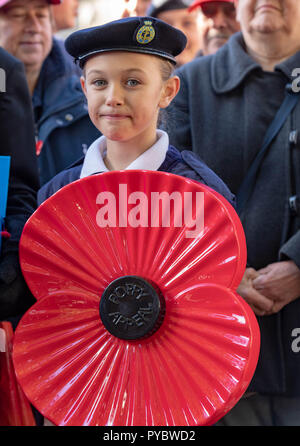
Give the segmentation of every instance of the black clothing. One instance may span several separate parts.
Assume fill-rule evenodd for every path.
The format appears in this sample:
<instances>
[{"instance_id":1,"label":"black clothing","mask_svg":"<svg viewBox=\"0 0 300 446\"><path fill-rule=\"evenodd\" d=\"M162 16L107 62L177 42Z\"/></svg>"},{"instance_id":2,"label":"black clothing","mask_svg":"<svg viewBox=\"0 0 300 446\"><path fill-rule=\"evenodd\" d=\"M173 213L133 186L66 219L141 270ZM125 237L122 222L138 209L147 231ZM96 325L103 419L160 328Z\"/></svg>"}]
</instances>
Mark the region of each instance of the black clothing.
<instances>
[{"instance_id":1,"label":"black clothing","mask_svg":"<svg viewBox=\"0 0 300 446\"><path fill-rule=\"evenodd\" d=\"M241 33L235 33L219 51L211 56L200 57L180 68L177 73L181 79L181 88L168 110L169 116L168 132L170 137L170 142L180 149L191 149L201 157L208 166L218 174L233 193L237 194L240 185L258 151L261 147L265 133L284 97L286 84L293 81L292 73L294 68L300 67L300 51L276 66L274 72L266 72L247 54ZM299 145L290 145L291 132L300 130L300 100L272 143L262 163L253 192L241 217L246 236L249 266L259 269L277 261L292 259L300 268L300 237L299 220L292 215L289 208L289 199L291 195L300 194L300 190L291 189L291 171L299 187L300 168ZM258 366L250 389L261 393L294 396L300 395L300 356L293 352L291 346L293 341L292 330L299 326L300 302L299 298L274 315L258 317L261 331L261 351Z\"/></svg>"},{"instance_id":2,"label":"black clothing","mask_svg":"<svg viewBox=\"0 0 300 446\"><path fill-rule=\"evenodd\" d=\"M0 319L17 315L27 309L34 301L25 283L19 266L18 251L19 240L25 223L36 208L36 196L39 185L36 156L35 151L34 122L31 101L24 70L23 64L0 47L0 66L6 73L6 91L0 93L0 133L1 137L0 156L11 156L10 177L5 224L6 229L12 236L8 239L3 239L0 266Z\"/></svg>"}]
</instances>

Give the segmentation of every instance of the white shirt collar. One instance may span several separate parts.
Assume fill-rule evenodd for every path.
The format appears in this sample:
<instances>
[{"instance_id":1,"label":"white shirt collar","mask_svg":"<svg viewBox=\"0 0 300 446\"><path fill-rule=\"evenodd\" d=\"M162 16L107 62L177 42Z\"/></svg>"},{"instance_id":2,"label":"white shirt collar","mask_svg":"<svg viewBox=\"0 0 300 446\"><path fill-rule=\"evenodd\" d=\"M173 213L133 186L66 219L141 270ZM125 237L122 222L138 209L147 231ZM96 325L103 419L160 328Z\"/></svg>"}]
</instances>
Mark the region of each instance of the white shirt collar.
<instances>
[{"instance_id":1,"label":"white shirt collar","mask_svg":"<svg viewBox=\"0 0 300 446\"><path fill-rule=\"evenodd\" d=\"M165 159L169 144L169 138L167 133L161 130L157 130L157 139L156 143L144 152L129 165L127 166L125 170L133 170L137 169L157 171ZM81 171L80 178L83 178L101 172L107 172L108 170L103 160L103 157L106 151L106 136L101 136L91 144L86 153Z\"/></svg>"}]
</instances>

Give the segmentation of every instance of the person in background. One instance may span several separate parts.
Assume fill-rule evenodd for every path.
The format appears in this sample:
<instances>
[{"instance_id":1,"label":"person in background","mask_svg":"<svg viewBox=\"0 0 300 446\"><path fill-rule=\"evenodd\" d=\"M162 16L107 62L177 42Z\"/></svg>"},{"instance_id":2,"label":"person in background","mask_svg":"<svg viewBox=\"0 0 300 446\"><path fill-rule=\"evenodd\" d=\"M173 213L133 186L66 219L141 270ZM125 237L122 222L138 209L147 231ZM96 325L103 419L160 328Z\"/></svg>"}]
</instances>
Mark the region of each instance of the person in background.
<instances>
[{"instance_id":1,"label":"person in background","mask_svg":"<svg viewBox=\"0 0 300 446\"><path fill-rule=\"evenodd\" d=\"M206 184L221 194L234 206L234 197L224 183L193 154L189 152L181 154L176 148L169 145L169 138L166 132L157 130L157 124L160 111L168 106L178 92L179 86L179 78L173 74L176 63L176 57L186 46L186 36L179 30L158 19L150 17L128 17L98 26L73 32L66 40L66 49L84 71L80 82L87 99L90 117L102 135L93 142L85 155L73 166L58 174L40 189L38 195L38 205L64 186L72 182L98 173L121 170L144 170L170 172ZM52 422L45 420L45 425L50 426Z\"/></svg>"},{"instance_id":2,"label":"person in background","mask_svg":"<svg viewBox=\"0 0 300 446\"><path fill-rule=\"evenodd\" d=\"M147 15L147 11L151 4L151 0L137 0L136 3L135 12L136 16L143 16Z\"/></svg>"},{"instance_id":3,"label":"person in background","mask_svg":"<svg viewBox=\"0 0 300 446\"><path fill-rule=\"evenodd\" d=\"M114 21L97 27L80 30L70 35L66 41L66 49L83 68L82 87L87 99L91 119L103 135L91 144L85 156L72 167L60 173L41 188L38 194L38 205L62 187L71 182L98 173L119 170L143 169L164 171L190 178L209 185L220 193L234 206L234 197L224 183L196 157L190 152L181 154L175 147L170 147L167 132L157 130L158 117L161 110L167 107L179 90L179 78L173 75L177 54L184 50L186 43L186 36L179 30L158 19L150 17L130 17Z\"/></svg>"},{"instance_id":4,"label":"person in background","mask_svg":"<svg viewBox=\"0 0 300 446\"><path fill-rule=\"evenodd\" d=\"M132 16L145 16L147 13L147 11L150 6L152 2L151 0L124 0L124 9L122 15L121 13L121 18L124 18Z\"/></svg>"},{"instance_id":5,"label":"person in background","mask_svg":"<svg viewBox=\"0 0 300 446\"><path fill-rule=\"evenodd\" d=\"M82 73L80 69L72 63L72 60L69 56L65 49L64 42L64 37L63 33L75 27L77 23L78 12L79 6L79 0L61 0L61 3L52 5L51 7L51 11L53 19L52 25L52 30L55 35L53 39L55 46L59 47L60 53L64 55L65 62L69 59L69 64L72 68L71 71L78 74L79 78Z\"/></svg>"},{"instance_id":6,"label":"person in background","mask_svg":"<svg viewBox=\"0 0 300 446\"><path fill-rule=\"evenodd\" d=\"M256 425L285 426L300 425L300 363L298 330L300 309L300 127L300 100L297 74L300 66L300 0L236 0L237 16L241 26L241 32L236 33L213 55L198 58L177 70L182 87L169 108L169 133L171 143L181 150L188 148L199 155L204 162L219 175L237 197L237 207L245 232L247 244L247 266L244 277L237 291L251 307L258 318L261 334L261 348L257 368L247 393L219 424L230 425ZM248 196L241 193L241 187L253 168L253 162L264 147L266 147L255 174L249 177L254 180ZM275 136L264 142L270 128L276 128ZM277 118L279 110L281 119Z\"/></svg>"},{"instance_id":7,"label":"person in background","mask_svg":"<svg viewBox=\"0 0 300 446\"><path fill-rule=\"evenodd\" d=\"M2 238L2 247L0 255L0 320L10 320L14 325L14 320L25 312L35 301L28 289L21 272L18 255L20 235L27 220L37 207L36 197L39 186L37 163L35 152L34 123L31 104L31 100L26 80L23 64L0 47L0 67L5 73L5 91L0 91L0 131L1 137L0 156L10 156L10 176L5 223L8 238Z\"/></svg>"},{"instance_id":8,"label":"person in background","mask_svg":"<svg viewBox=\"0 0 300 446\"><path fill-rule=\"evenodd\" d=\"M195 0L189 8L190 13L200 10L202 14L202 22L203 20L202 29L202 55L214 54L220 47L224 45L231 36L233 34L240 30L240 25L236 18L236 11L234 3L234 0Z\"/></svg>"},{"instance_id":9,"label":"person in background","mask_svg":"<svg viewBox=\"0 0 300 446\"><path fill-rule=\"evenodd\" d=\"M54 33L59 31L68 29L73 28L76 26L77 21L79 4L79 0L62 0L61 4L56 5L53 7L52 5L52 12L54 20Z\"/></svg>"},{"instance_id":10,"label":"person in background","mask_svg":"<svg viewBox=\"0 0 300 446\"><path fill-rule=\"evenodd\" d=\"M31 94L34 113L36 140L36 149L38 157L39 176L41 185L48 181L56 174L75 161L84 153L89 145L99 134L89 118L85 98L81 88L77 67L61 48L61 44L53 37L53 22L50 5L57 5L61 0L2 0L0 4L0 45L24 64L27 82Z\"/></svg>"},{"instance_id":11,"label":"person in background","mask_svg":"<svg viewBox=\"0 0 300 446\"><path fill-rule=\"evenodd\" d=\"M201 48L201 43L200 30L198 20L198 11L196 10L189 13L188 8L189 2L185 0L167 0L163 1L157 2L157 7L155 1L149 8L147 14L150 16L158 18L182 31L187 36L187 45L185 49L177 58L177 66L180 66L194 59Z\"/></svg>"}]
</instances>

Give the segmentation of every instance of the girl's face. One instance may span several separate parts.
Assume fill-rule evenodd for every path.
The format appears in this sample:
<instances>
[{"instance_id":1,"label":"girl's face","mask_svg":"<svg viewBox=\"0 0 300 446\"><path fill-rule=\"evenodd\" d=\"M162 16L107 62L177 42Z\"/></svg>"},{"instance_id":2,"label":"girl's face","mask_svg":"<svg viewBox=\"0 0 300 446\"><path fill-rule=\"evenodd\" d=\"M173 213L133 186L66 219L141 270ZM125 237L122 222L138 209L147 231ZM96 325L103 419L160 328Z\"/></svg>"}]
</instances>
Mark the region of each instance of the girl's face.
<instances>
[{"instance_id":1,"label":"girl's face","mask_svg":"<svg viewBox=\"0 0 300 446\"><path fill-rule=\"evenodd\" d=\"M179 79L175 77L163 82L160 63L162 63L158 57L139 53L121 52L107 52L91 58L85 63L85 76L81 78L82 88L87 98L90 118L96 127L110 140L123 142L132 140L138 137L138 141L142 144L146 140L154 137L156 130L159 109L167 107L179 89Z\"/></svg>"}]
</instances>

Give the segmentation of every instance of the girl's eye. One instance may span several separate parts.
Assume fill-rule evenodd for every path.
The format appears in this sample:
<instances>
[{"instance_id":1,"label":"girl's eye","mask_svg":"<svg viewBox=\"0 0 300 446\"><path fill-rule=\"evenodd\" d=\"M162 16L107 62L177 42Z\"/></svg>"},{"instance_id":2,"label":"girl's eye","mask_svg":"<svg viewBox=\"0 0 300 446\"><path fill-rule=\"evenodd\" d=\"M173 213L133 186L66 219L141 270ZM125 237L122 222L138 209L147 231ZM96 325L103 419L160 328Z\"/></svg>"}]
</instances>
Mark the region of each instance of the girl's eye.
<instances>
[{"instance_id":1,"label":"girl's eye","mask_svg":"<svg viewBox=\"0 0 300 446\"><path fill-rule=\"evenodd\" d=\"M97 87L103 87L105 86L107 82L105 80L101 79L100 80L98 79L94 81L93 80L92 84Z\"/></svg>"},{"instance_id":2,"label":"girl's eye","mask_svg":"<svg viewBox=\"0 0 300 446\"><path fill-rule=\"evenodd\" d=\"M93 87L98 88L104 88L107 84L107 82L103 79L95 79L97 80L92 80L90 83Z\"/></svg>"},{"instance_id":3,"label":"girl's eye","mask_svg":"<svg viewBox=\"0 0 300 446\"><path fill-rule=\"evenodd\" d=\"M134 87L140 84L140 82L138 80L134 79L128 79L127 82L126 82L129 87Z\"/></svg>"}]
</instances>

